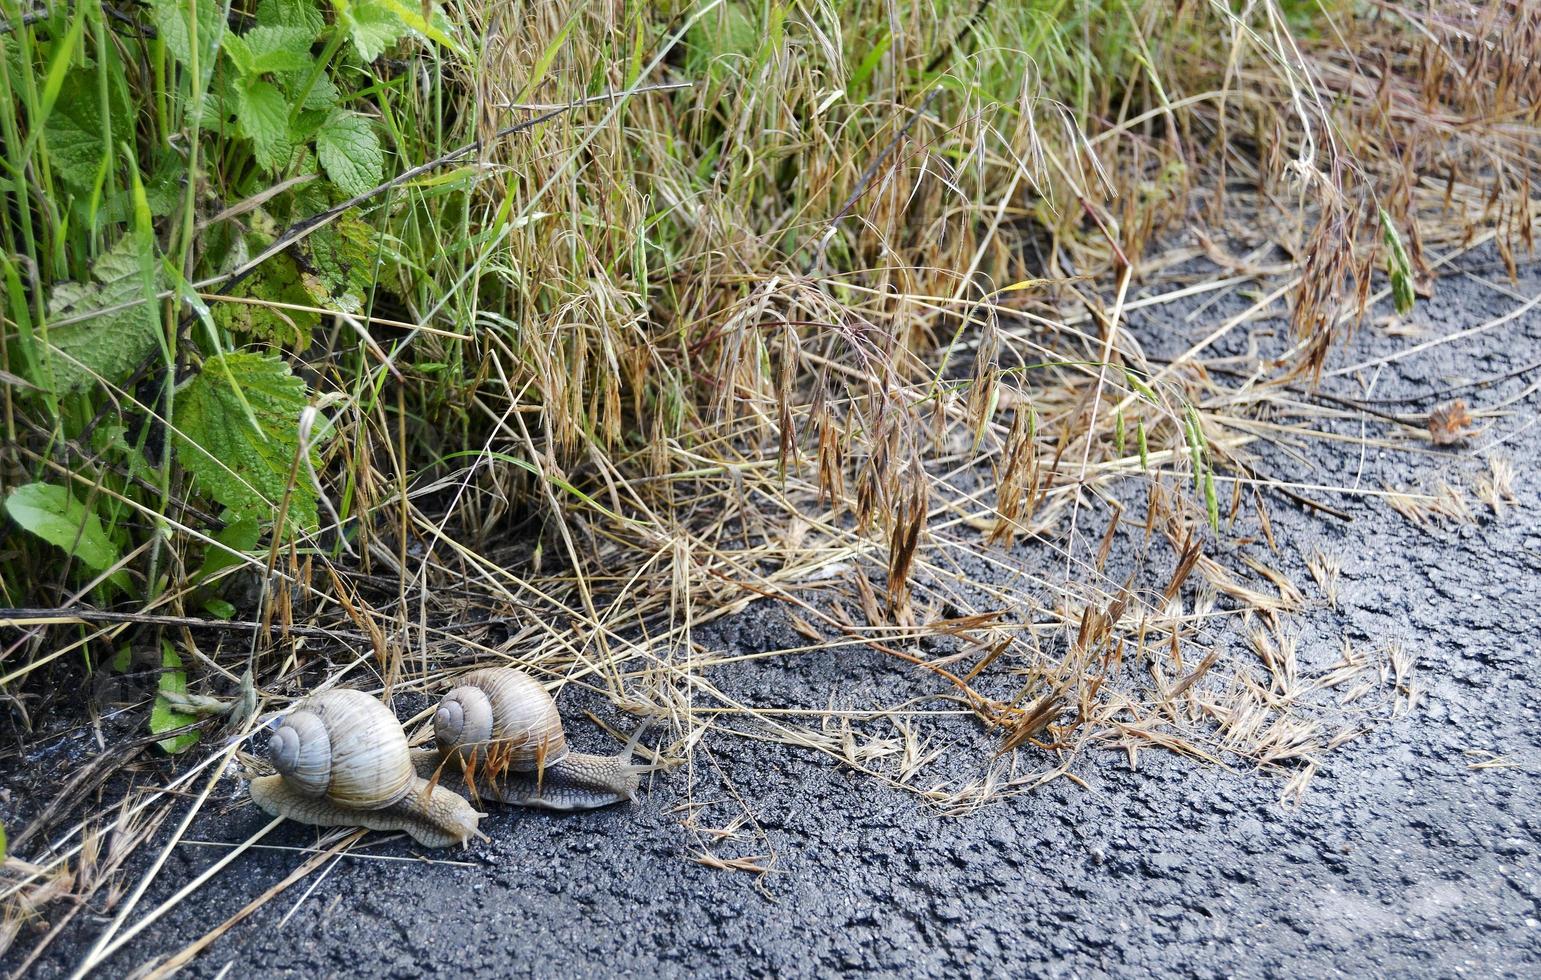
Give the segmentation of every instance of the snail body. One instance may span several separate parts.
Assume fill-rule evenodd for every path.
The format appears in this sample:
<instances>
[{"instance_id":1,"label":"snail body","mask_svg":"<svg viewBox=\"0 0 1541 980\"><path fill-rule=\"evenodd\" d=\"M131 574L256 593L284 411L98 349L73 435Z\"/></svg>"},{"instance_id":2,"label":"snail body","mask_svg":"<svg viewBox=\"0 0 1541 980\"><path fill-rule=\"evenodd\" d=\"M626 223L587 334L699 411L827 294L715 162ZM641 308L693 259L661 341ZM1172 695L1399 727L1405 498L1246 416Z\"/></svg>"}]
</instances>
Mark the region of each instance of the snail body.
<instances>
[{"instance_id":1,"label":"snail body","mask_svg":"<svg viewBox=\"0 0 1541 980\"><path fill-rule=\"evenodd\" d=\"M431 784L414 770L404 731L391 711L377 699L357 690L333 690L306 698L284 717L268 743L267 755L277 774L251 779L250 796L267 813L318 826L358 826L385 831L405 831L423 846L438 847L462 844L475 834L482 814L452 790Z\"/></svg>"},{"instance_id":2,"label":"snail body","mask_svg":"<svg viewBox=\"0 0 1541 980\"><path fill-rule=\"evenodd\" d=\"M643 768L632 763L633 743L616 755L598 755L573 751L569 748L555 702L538 681L517 669L500 667L477 670L458 679L434 712L435 748L413 751L412 758L418 776L432 781L448 774L463 781L472 797L489 796L503 803L559 810L584 810L635 799Z\"/></svg>"}]
</instances>

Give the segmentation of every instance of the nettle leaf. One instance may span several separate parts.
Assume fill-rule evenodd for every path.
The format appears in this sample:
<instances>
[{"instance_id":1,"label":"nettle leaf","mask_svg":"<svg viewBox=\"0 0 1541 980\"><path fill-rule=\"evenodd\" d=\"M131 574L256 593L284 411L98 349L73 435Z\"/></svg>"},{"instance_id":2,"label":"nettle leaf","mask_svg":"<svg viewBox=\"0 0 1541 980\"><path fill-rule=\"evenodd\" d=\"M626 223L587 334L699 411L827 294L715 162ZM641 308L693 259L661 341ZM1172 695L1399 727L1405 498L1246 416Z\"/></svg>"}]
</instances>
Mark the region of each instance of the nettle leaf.
<instances>
[{"instance_id":1,"label":"nettle leaf","mask_svg":"<svg viewBox=\"0 0 1541 980\"><path fill-rule=\"evenodd\" d=\"M272 304L285 304L314 307L328 295L324 289L318 293L308 288L294 259L284 253L270 258L258 273L239 284L230 294L233 298L251 298L262 302L257 304L239 303L220 303L214 307L215 322L227 330L303 350L309 346L313 332L320 324L320 315L306 310L287 309Z\"/></svg>"},{"instance_id":2,"label":"nettle leaf","mask_svg":"<svg viewBox=\"0 0 1541 980\"><path fill-rule=\"evenodd\" d=\"M99 93L94 72L83 69L73 69L65 76L53 111L47 119L44 129L53 173L61 178L70 189L80 194L88 194L95 183L97 173L109 151L106 134L103 129ZM127 110L121 98L115 98L110 108L115 118L127 118ZM109 94L117 91L109 85Z\"/></svg>"},{"instance_id":3,"label":"nettle leaf","mask_svg":"<svg viewBox=\"0 0 1541 980\"><path fill-rule=\"evenodd\" d=\"M347 22L352 40L361 58L366 62L372 62L382 54L408 32L408 25L394 12L382 3L365 0L350 5L347 12Z\"/></svg>"},{"instance_id":4,"label":"nettle leaf","mask_svg":"<svg viewBox=\"0 0 1541 980\"><path fill-rule=\"evenodd\" d=\"M97 514L79 501L66 487L38 482L17 487L6 498L5 507L8 514L23 528L49 543L61 548L94 571L103 571L119 560L120 552L104 530Z\"/></svg>"},{"instance_id":5,"label":"nettle leaf","mask_svg":"<svg viewBox=\"0 0 1541 980\"><path fill-rule=\"evenodd\" d=\"M184 696L187 692L186 676L181 659L169 641L162 640L162 672L158 681L158 694L150 715L149 728L151 734L157 735L186 726L198 720L197 715L173 708L167 695ZM201 733L192 731L160 740L157 744L169 754L179 754L198 742Z\"/></svg>"},{"instance_id":6,"label":"nettle leaf","mask_svg":"<svg viewBox=\"0 0 1541 980\"><path fill-rule=\"evenodd\" d=\"M328 110L337 105L341 98L341 94L336 84L328 74L324 73L318 76L305 96L302 108L308 110ZM308 72L301 71L287 73L279 76L280 82L285 91L292 95L298 92L308 79Z\"/></svg>"},{"instance_id":7,"label":"nettle leaf","mask_svg":"<svg viewBox=\"0 0 1541 980\"><path fill-rule=\"evenodd\" d=\"M307 68L312 64L310 50L315 34L300 27L273 26L269 27L259 26L240 36L249 54L249 69L243 69L243 73L259 73L295 71ZM226 42L234 41L234 36Z\"/></svg>"},{"instance_id":8,"label":"nettle leaf","mask_svg":"<svg viewBox=\"0 0 1541 980\"><path fill-rule=\"evenodd\" d=\"M174 418L176 458L204 492L236 515L269 518L276 515L285 493L289 492L288 520L292 526L305 529L317 527L317 495L305 467L301 464L291 492L290 478L299 444L298 423L308 402L305 384L277 357L240 351L214 356L176 393Z\"/></svg>"},{"instance_id":9,"label":"nettle leaf","mask_svg":"<svg viewBox=\"0 0 1541 980\"><path fill-rule=\"evenodd\" d=\"M257 8L256 15L259 25L304 28L312 39L322 31L325 25L324 17L312 0L261 0Z\"/></svg>"},{"instance_id":10,"label":"nettle leaf","mask_svg":"<svg viewBox=\"0 0 1541 980\"><path fill-rule=\"evenodd\" d=\"M331 294L336 295L352 291L367 292L374 284L374 270L378 248L374 229L353 215L344 215L332 224L313 233L307 241L310 263Z\"/></svg>"},{"instance_id":11,"label":"nettle leaf","mask_svg":"<svg viewBox=\"0 0 1541 980\"><path fill-rule=\"evenodd\" d=\"M193 41L195 28L198 45L200 71L206 74L212 67L213 56L226 31L221 5L215 0L153 0L152 18L159 36L175 59L185 66L191 67L194 46Z\"/></svg>"},{"instance_id":12,"label":"nettle leaf","mask_svg":"<svg viewBox=\"0 0 1541 980\"><path fill-rule=\"evenodd\" d=\"M48 341L51 348L43 361L45 373L51 368L51 377L36 379L59 395L95 384L97 375L111 383L125 379L157 344L161 328L158 303L149 300L158 287L158 272L146 277L144 266L153 261L147 242L129 232L108 252L98 258L92 273L96 284L62 283L53 287L48 305L50 321L86 314L85 319L48 330Z\"/></svg>"},{"instance_id":13,"label":"nettle leaf","mask_svg":"<svg viewBox=\"0 0 1541 980\"><path fill-rule=\"evenodd\" d=\"M81 122L75 113L57 110L48 120L45 128L51 164L54 173L72 190L80 194L89 193L95 182L95 178L104 155L104 143L99 126L89 128Z\"/></svg>"},{"instance_id":14,"label":"nettle leaf","mask_svg":"<svg viewBox=\"0 0 1541 980\"><path fill-rule=\"evenodd\" d=\"M253 56L250 47L243 37L233 34L223 40L222 49L238 72L243 77L253 74Z\"/></svg>"},{"instance_id":15,"label":"nettle leaf","mask_svg":"<svg viewBox=\"0 0 1541 980\"><path fill-rule=\"evenodd\" d=\"M322 166L333 182L348 195L362 194L381 182L383 170L383 153L375 132L366 118L342 109L333 109L317 135L317 151Z\"/></svg>"},{"instance_id":16,"label":"nettle leaf","mask_svg":"<svg viewBox=\"0 0 1541 980\"><path fill-rule=\"evenodd\" d=\"M237 87L238 118L242 132L253 140L257 161L265 170L273 171L287 164L293 152L293 143L290 136L288 122L288 102L278 88L270 82L247 80Z\"/></svg>"}]
</instances>

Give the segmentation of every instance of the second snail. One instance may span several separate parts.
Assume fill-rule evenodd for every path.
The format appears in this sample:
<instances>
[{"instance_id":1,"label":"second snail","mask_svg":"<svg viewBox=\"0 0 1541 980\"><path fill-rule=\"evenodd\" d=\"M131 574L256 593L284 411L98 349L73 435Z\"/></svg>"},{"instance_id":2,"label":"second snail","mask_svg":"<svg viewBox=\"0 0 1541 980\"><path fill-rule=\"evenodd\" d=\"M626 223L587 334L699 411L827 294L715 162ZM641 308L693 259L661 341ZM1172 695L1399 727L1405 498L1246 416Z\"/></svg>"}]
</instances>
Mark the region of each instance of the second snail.
<instances>
[{"instance_id":1,"label":"second snail","mask_svg":"<svg viewBox=\"0 0 1541 980\"><path fill-rule=\"evenodd\" d=\"M634 800L644 768L631 761L636 738L616 755L594 755L570 750L555 703L539 682L521 671L501 667L476 670L457 679L434 712L435 747L409 751L400 725L384 704L362 692L337 690L304 699L281 720L266 749L277 774L251 780L251 798L267 813L321 826L360 826L382 830L404 830L424 846L439 847L466 842L477 830L480 814L464 797L559 810L581 810Z\"/></svg>"}]
</instances>

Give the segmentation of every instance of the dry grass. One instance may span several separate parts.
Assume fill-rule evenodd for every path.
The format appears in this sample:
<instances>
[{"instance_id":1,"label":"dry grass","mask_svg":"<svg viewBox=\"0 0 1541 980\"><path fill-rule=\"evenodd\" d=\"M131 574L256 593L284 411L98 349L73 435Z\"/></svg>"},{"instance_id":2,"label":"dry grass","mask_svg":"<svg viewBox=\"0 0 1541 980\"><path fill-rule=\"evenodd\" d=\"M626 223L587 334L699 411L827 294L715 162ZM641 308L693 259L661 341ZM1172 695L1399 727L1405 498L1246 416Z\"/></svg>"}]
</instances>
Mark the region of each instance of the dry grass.
<instances>
[{"instance_id":1,"label":"dry grass","mask_svg":"<svg viewBox=\"0 0 1541 980\"><path fill-rule=\"evenodd\" d=\"M1335 496L1371 494L1419 521L1469 519L1459 495L1321 486L1263 471L1256 444L1305 445L1343 417L1368 421L1362 444L1427 442L1444 423L1315 398L1332 344L1356 327L1384 260L1379 212L1401 227L1420 288L1455 254L1493 241L1507 262L1532 242L1538 77L1522 67L1541 54L1541 8L1527 3L1415 13L1325 5L1306 31L1292 28L1279 4L1097 6L1069 31L1006 6L880 2L839 14L831 4L793 4L745 36L739 4L692 6L664 25L636 25L622 4L453 7L482 50L441 67L453 106L419 113L484 139L479 155L444 177L461 223L445 225L434 179L404 185L374 216L396 246L435 261L389 266L365 341L341 318L316 371L331 436L319 485L348 534L273 540L208 581L184 557L219 544L191 498L159 514L133 494L101 486L40 439L19 440L5 463L97 487L140 523L167 522L168 587L130 612L83 609L89 589L40 578L29 609L6 613L0 684L24 719L40 701L30 684L77 656L164 635L197 665L197 692L234 702L247 670L257 701L179 773L141 764L142 788L110 816L79 803L113 774L95 771L44 821L12 834L3 938L53 915L39 950L83 907L115 916L95 948L109 951L149 922L139 904L154 871L127 897L110 874L187 793L195 798L153 868L179 843L214 782L259 724L322 683L419 693L468 663L513 662L548 680L595 689L626 714L667 723L652 750L660 769L683 771L680 811L697 862L760 874L777 858L713 753L735 736L796 745L959 813L1065 776L1088 749L1158 750L1281 776L1281 799L1297 802L1327 753L1418 698L1410 653L1343 648L1335 664L1304 664L1295 625L1313 603L1280 563L1267 509L1281 501L1333 516ZM746 698L732 681L747 661L836 654L857 647L891 659L905 694L799 705ZM699 629L764 598L778 603L806 645L763 651L710 649ZM1197 298L1201 341L1167 361L1147 357L1127 320L1134 311ZM1218 358L1215 342L1287 310L1291 341L1269 358ZM232 622L204 618L193 600L228 579L253 588L251 608ZM597 90L613 93L505 141L490 136L510 120ZM1194 250L1152 254L1151 246L1199 215L1210 223ZM1208 302L1246 287L1257 299L1206 331ZM1218 271L1146 291L1177 263L1203 255ZM1307 564L1323 600L1335 603L1336 564L1320 556ZM1481 499L1498 511L1510 479L1495 456ZM880 55L857 35L894 25Z\"/></svg>"}]
</instances>

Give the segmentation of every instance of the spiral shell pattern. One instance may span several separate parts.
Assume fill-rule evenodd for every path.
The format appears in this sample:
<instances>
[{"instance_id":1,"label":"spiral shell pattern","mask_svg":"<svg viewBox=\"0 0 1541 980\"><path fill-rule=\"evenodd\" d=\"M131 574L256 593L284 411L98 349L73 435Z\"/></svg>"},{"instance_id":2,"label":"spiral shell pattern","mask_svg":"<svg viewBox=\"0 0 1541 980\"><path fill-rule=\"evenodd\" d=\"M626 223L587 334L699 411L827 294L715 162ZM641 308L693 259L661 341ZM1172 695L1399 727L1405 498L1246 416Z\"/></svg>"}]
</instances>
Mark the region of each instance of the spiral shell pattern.
<instances>
[{"instance_id":1,"label":"spiral shell pattern","mask_svg":"<svg viewBox=\"0 0 1541 980\"><path fill-rule=\"evenodd\" d=\"M326 797L355 810L375 810L391 806L407 794L417 776L411 766L406 737L391 710L372 696L355 690L334 690L312 696L299 703L282 722L269 741L267 752L269 760L297 794L315 798Z\"/></svg>"},{"instance_id":2,"label":"spiral shell pattern","mask_svg":"<svg viewBox=\"0 0 1541 980\"><path fill-rule=\"evenodd\" d=\"M569 752L556 704L538 681L523 672L507 668L488 668L465 674L439 704L434 720L437 745L446 756L457 755L462 766L486 766L489 760L493 768L517 772L532 772L550 767L566 758Z\"/></svg>"}]
</instances>

